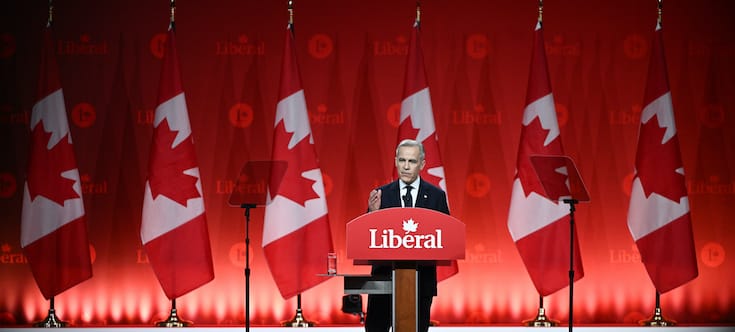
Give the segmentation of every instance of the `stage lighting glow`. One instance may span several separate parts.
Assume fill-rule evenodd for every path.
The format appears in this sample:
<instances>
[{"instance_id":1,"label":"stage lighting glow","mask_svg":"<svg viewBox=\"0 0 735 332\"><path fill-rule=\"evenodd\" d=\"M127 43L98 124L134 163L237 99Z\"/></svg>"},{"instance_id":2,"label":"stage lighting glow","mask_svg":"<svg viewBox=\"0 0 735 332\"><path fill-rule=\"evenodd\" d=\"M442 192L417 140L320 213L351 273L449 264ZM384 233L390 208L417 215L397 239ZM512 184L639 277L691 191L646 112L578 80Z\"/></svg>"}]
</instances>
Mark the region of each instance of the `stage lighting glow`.
<instances>
[{"instance_id":1,"label":"stage lighting glow","mask_svg":"<svg viewBox=\"0 0 735 332\"><path fill-rule=\"evenodd\" d=\"M139 295L140 302L133 308L136 308L138 313L138 317L129 317L130 320L137 319L143 322L150 321L152 314L152 306L153 302L151 299L151 293L145 292Z\"/></svg>"},{"instance_id":2,"label":"stage lighting glow","mask_svg":"<svg viewBox=\"0 0 735 332\"><path fill-rule=\"evenodd\" d=\"M34 321L39 317L45 317L44 312L44 308L42 308L42 305L45 304L48 306L48 301L37 301L32 298L26 298L23 302L23 311L25 318L25 320L30 322Z\"/></svg>"},{"instance_id":3,"label":"stage lighting glow","mask_svg":"<svg viewBox=\"0 0 735 332\"><path fill-rule=\"evenodd\" d=\"M526 296L524 296L526 292L510 292L510 294L519 294L516 296L507 296L506 301L503 302L509 306L502 311L510 312L513 317L520 317L523 315L527 315L529 312L528 308L530 307L525 300ZM531 313L535 314L536 308L531 309Z\"/></svg>"},{"instance_id":4,"label":"stage lighting glow","mask_svg":"<svg viewBox=\"0 0 735 332\"><path fill-rule=\"evenodd\" d=\"M82 310L80 317L83 323L88 324L93 321L94 317L94 311L91 307L87 306L83 307L88 309L86 309Z\"/></svg>"},{"instance_id":5,"label":"stage lighting glow","mask_svg":"<svg viewBox=\"0 0 735 332\"><path fill-rule=\"evenodd\" d=\"M109 311L105 316L110 317L114 323L118 323L122 320L123 316L123 309L128 305L122 302L129 302L130 295L125 296L116 296L109 298L104 298L97 302L100 303L104 303L109 300L109 306L107 307Z\"/></svg>"},{"instance_id":6,"label":"stage lighting glow","mask_svg":"<svg viewBox=\"0 0 735 332\"><path fill-rule=\"evenodd\" d=\"M232 312L235 316L238 311L236 306L232 305L232 297L226 296L217 298L214 302L214 309L213 307L215 317L218 322L222 321L226 317L228 312Z\"/></svg>"},{"instance_id":7,"label":"stage lighting glow","mask_svg":"<svg viewBox=\"0 0 735 332\"><path fill-rule=\"evenodd\" d=\"M495 315L497 311L497 306L494 306L494 302L493 295L489 295L483 296L479 296L479 300L478 305L480 309L483 316L490 317Z\"/></svg>"},{"instance_id":8,"label":"stage lighting glow","mask_svg":"<svg viewBox=\"0 0 735 332\"><path fill-rule=\"evenodd\" d=\"M458 292L452 300L452 305L450 309L454 317L461 317L463 314L464 309L465 311L465 297L463 293L459 292Z\"/></svg>"}]
</instances>

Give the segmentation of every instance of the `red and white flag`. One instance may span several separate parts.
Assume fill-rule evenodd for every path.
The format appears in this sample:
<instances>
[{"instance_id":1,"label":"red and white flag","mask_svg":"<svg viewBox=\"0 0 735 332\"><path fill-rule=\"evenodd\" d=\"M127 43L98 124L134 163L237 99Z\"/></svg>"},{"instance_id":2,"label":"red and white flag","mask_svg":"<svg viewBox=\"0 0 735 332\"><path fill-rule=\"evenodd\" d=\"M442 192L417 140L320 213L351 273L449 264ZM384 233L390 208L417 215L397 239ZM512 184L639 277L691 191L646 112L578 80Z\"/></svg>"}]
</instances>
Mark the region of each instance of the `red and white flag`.
<instances>
[{"instance_id":1,"label":"red and white flag","mask_svg":"<svg viewBox=\"0 0 735 332\"><path fill-rule=\"evenodd\" d=\"M214 272L199 169L197 164L185 97L181 82L180 68L175 43L175 33L169 29L166 41L159 88L158 103L154 118L154 133L150 151L149 172L145 186L141 230L141 239L151 265L168 299L175 299L214 279Z\"/></svg>"},{"instance_id":2,"label":"red and white flag","mask_svg":"<svg viewBox=\"0 0 735 332\"><path fill-rule=\"evenodd\" d=\"M292 30L289 25L286 34L279 97L276 111L272 160L286 162L287 166L282 178L272 177L268 191L262 243L269 268L283 298L288 299L328 279L316 275L326 273L327 253L334 252L329 221L323 179L318 163L307 111L304 92L294 50Z\"/></svg>"},{"instance_id":3,"label":"red and white flag","mask_svg":"<svg viewBox=\"0 0 735 332\"><path fill-rule=\"evenodd\" d=\"M508 228L529 274L539 294L545 296L553 293L569 284L570 241L569 206L549 198L546 193L534 170L529 157L533 155L564 155L548 71L541 24L537 23L534 35L534 42L526 98L526 105L523 115L520 141L508 219ZM575 227L574 246L574 281L582 278L584 274Z\"/></svg>"},{"instance_id":4,"label":"red and white flag","mask_svg":"<svg viewBox=\"0 0 735 332\"><path fill-rule=\"evenodd\" d=\"M651 57L642 111L635 166L635 175L633 179L628 216L628 226L638 248L647 271L657 291L663 293L673 289L697 277L698 271L689 204L679 143L674 116L663 47L661 26L657 25L652 47Z\"/></svg>"},{"instance_id":5,"label":"red and white flag","mask_svg":"<svg viewBox=\"0 0 735 332\"><path fill-rule=\"evenodd\" d=\"M426 166L420 173L420 177L446 191L445 173L440 154L428 83L426 75L420 38L420 29L418 22L414 24L411 34L404 83L403 97L400 112L400 123L398 133L398 142L407 139L413 139L422 143L425 151ZM458 264L453 260L450 266L437 266L437 280L441 281L458 273ZM398 174L394 168L394 178Z\"/></svg>"},{"instance_id":6,"label":"red and white flag","mask_svg":"<svg viewBox=\"0 0 735 332\"><path fill-rule=\"evenodd\" d=\"M38 100L33 106L30 123L31 132L28 170L24 190L22 207L21 244L41 293L48 299L93 276L80 178L75 157L55 55L51 31L47 28L44 32L39 73Z\"/></svg>"}]
</instances>

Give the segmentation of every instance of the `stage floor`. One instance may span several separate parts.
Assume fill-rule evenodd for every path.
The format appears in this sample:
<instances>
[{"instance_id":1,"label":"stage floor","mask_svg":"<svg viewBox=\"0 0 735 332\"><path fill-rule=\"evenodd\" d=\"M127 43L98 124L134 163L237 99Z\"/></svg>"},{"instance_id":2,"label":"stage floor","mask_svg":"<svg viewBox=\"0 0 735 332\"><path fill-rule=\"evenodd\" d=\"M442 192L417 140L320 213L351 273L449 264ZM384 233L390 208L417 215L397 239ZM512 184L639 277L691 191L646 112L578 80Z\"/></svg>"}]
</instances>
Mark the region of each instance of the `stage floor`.
<instances>
[{"instance_id":1,"label":"stage floor","mask_svg":"<svg viewBox=\"0 0 735 332\"><path fill-rule=\"evenodd\" d=\"M731 332L735 331L735 326L693 326L671 327L659 327L653 328L649 327L627 326L574 326L572 330L580 332L611 332L615 331L636 332ZM544 328L540 328L516 326L444 326L440 327L431 327L429 332L507 332L539 330L541 331L556 332L568 331L568 326ZM64 329L65 332L88 332L94 330L103 330L111 332L161 332L162 328L152 327L73 327ZM245 331L245 326L240 327L203 327L169 328L165 330L184 330L194 332L212 332ZM301 328L313 332L364 332L364 328L360 326L348 327L321 327ZM292 331L296 328L276 327L250 327L251 332L285 332ZM20 331L24 332L39 331L48 331L48 329L15 327L13 328L0 328L0 331Z\"/></svg>"}]
</instances>

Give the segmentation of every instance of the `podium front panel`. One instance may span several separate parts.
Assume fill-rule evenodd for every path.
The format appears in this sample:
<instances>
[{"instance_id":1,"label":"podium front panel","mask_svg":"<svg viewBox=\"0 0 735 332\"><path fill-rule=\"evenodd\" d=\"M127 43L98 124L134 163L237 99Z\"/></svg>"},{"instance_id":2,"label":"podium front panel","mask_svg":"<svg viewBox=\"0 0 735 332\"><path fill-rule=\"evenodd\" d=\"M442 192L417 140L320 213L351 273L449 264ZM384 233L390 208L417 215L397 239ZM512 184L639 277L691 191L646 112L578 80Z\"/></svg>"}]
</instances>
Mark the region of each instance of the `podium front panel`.
<instances>
[{"instance_id":1,"label":"podium front panel","mask_svg":"<svg viewBox=\"0 0 735 332\"><path fill-rule=\"evenodd\" d=\"M346 235L346 243L347 258L362 261L445 261L459 259L463 259L465 255L465 225L454 217L433 210L422 208L389 208L371 212L354 219L347 224Z\"/></svg>"}]
</instances>

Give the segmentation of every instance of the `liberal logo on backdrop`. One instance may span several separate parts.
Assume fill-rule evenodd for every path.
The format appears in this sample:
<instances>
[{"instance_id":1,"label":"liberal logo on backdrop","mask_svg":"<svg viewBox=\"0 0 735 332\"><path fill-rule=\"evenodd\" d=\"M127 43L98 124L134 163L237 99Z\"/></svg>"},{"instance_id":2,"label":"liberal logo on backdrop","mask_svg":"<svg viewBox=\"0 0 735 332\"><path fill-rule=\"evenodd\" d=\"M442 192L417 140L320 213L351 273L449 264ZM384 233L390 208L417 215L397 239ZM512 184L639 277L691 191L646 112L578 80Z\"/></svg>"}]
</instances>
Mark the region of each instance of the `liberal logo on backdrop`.
<instances>
[{"instance_id":1,"label":"liberal logo on backdrop","mask_svg":"<svg viewBox=\"0 0 735 332\"><path fill-rule=\"evenodd\" d=\"M65 55L88 56L103 56L108 55L109 51L107 40L97 40L93 39L91 34L87 33L84 33L80 35L78 40L63 40L61 39L57 40L57 45L56 50L58 55L62 56Z\"/></svg>"}]
</instances>

